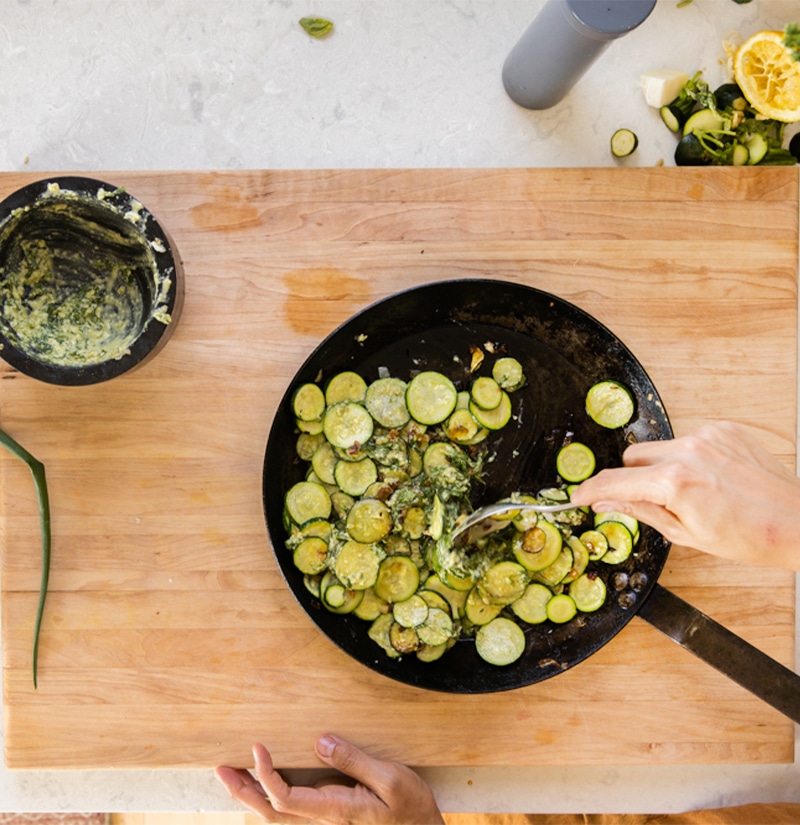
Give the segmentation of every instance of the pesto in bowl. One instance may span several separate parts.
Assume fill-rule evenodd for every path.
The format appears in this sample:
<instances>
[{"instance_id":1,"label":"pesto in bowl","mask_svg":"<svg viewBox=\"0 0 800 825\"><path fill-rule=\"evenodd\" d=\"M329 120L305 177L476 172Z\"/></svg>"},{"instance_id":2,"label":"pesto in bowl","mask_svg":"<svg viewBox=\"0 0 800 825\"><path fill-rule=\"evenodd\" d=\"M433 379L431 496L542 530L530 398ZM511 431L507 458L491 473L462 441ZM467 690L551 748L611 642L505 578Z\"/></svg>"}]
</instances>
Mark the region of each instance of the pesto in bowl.
<instances>
[{"instance_id":1,"label":"pesto in bowl","mask_svg":"<svg viewBox=\"0 0 800 825\"><path fill-rule=\"evenodd\" d=\"M127 371L148 359L169 337L181 307L182 290L180 264L172 254L172 241L142 205L121 189L88 179L64 178L31 184L0 203L0 356L21 371L51 383L85 384L103 381Z\"/></svg>"}]
</instances>

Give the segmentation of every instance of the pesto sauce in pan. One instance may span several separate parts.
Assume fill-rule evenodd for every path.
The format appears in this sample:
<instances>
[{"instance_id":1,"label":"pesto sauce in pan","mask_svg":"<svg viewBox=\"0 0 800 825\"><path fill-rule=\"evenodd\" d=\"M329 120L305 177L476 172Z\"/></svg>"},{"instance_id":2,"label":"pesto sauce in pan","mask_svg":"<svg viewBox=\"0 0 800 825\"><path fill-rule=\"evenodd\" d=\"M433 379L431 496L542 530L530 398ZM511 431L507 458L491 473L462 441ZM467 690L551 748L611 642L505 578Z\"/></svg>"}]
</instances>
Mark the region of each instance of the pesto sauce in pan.
<instances>
[{"instance_id":1,"label":"pesto sauce in pan","mask_svg":"<svg viewBox=\"0 0 800 825\"><path fill-rule=\"evenodd\" d=\"M166 324L171 321L164 302L172 282L160 273L150 245L136 222L97 200L58 190L11 214L0 229L0 328L9 342L32 358L52 366L77 367L89 366L124 357L151 320Z\"/></svg>"}]
</instances>

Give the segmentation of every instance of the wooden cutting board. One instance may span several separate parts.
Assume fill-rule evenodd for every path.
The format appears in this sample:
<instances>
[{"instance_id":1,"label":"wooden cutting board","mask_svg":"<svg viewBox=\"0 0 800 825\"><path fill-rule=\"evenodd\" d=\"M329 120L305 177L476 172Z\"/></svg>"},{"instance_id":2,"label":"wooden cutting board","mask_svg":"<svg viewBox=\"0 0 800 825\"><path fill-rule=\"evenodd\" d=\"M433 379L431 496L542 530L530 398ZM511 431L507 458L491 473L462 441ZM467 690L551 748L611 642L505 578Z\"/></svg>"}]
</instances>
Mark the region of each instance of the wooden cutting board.
<instances>
[{"instance_id":1,"label":"wooden cutting board","mask_svg":"<svg viewBox=\"0 0 800 825\"><path fill-rule=\"evenodd\" d=\"M112 173L96 175L135 194L170 230L185 262L186 306L173 338L158 358L138 371L93 388L56 388L0 368L0 424L45 463L50 485L54 537L51 585L42 633L38 691L31 686L31 643L40 572L37 511L29 472L11 456L0 457L2 549L2 641L6 764L15 769L249 765L252 740L266 741L280 766L317 766L311 744L328 729L372 747L375 753L419 765L762 763L793 760L793 724L637 618L604 649L558 678L508 693L464 697L432 693L395 683L352 661L317 630L284 586L267 539L261 507L261 467L272 415L292 375L321 338L365 305L406 287L457 277L489 277L530 284L575 303L611 328L635 353L658 387L679 436L717 418L750 423L768 449L793 468L796 455L798 180L796 169L554 169ZM738 565L674 547L661 580L668 588L790 667L794 648L794 577L790 573ZM0 174L0 197L41 176L31 174Z\"/></svg>"}]
</instances>

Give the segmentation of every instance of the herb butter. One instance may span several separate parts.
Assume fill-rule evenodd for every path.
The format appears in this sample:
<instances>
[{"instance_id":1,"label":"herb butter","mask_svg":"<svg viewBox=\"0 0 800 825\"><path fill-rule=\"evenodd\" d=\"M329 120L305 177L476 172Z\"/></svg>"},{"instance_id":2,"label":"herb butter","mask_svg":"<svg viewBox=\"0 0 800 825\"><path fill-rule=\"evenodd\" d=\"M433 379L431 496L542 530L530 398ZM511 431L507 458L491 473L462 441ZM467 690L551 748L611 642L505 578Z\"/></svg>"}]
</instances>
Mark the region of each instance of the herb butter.
<instances>
[{"instance_id":1,"label":"herb butter","mask_svg":"<svg viewBox=\"0 0 800 825\"><path fill-rule=\"evenodd\" d=\"M121 215L103 198L95 199L68 192L51 183L45 196L28 206L15 210L0 226L0 329L9 343L35 360L54 366L85 367L123 358L151 321L168 325L171 320L166 304L173 280L159 271L151 246L138 227L147 217L140 204L134 201L128 213Z\"/></svg>"}]
</instances>

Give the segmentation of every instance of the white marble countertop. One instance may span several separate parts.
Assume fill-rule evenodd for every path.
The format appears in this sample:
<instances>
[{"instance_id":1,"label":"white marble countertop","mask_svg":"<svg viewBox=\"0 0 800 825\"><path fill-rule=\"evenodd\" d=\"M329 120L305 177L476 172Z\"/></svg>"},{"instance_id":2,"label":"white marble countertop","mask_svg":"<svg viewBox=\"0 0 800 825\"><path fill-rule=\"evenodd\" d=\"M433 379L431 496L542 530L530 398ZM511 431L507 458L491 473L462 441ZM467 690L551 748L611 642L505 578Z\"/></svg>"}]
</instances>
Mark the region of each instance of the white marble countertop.
<instances>
[{"instance_id":1,"label":"white marble countertop","mask_svg":"<svg viewBox=\"0 0 800 825\"><path fill-rule=\"evenodd\" d=\"M543 0L403 0L139 0L134 4L110 0L4 0L0 29L0 171L65 171L161 169L591 166L673 164L675 138L645 104L638 85L641 72L658 68L701 69L711 86L726 80L722 42L733 32L744 36L800 18L798 0L756 0L745 6L726 0L696 0L680 9L677 0L661 0L643 26L612 45L559 105L542 112L517 107L504 92L500 69L507 54L543 4ZM663 812L768 800L800 800L799 765L428 770L424 772L446 811ZM0 768L0 811L160 811L237 810L208 771L186 770L16 772ZM640 148L625 161L615 161L609 150L610 135L621 125L637 131ZM335 22L334 35L319 41L309 38L296 23L301 16L326 16Z\"/></svg>"}]
</instances>

